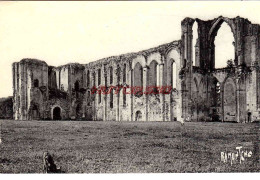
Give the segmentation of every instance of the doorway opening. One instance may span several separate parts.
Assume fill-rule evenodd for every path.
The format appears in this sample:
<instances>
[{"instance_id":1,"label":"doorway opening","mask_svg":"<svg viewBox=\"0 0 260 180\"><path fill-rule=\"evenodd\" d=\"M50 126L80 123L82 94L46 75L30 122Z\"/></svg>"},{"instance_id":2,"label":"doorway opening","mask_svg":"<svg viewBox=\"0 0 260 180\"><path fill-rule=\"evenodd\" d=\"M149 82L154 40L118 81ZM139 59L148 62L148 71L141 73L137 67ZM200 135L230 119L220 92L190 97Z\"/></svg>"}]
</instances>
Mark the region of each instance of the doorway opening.
<instances>
[{"instance_id":1,"label":"doorway opening","mask_svg":"<svg viewBox=\"0 0 260 180\"><path fill-rule=\"evenodd\" d=\"M61 108L59 107L55 107L53 110L53 120L61 120Z\"/></svg>"},{"instance_id":2,"label":"doorway opening","mask_svg":"<svg viewBox=\"0 0 260 180\"><path fill-rule=\"evenodd\" d=\"M141 111L136 111L136 114L135 121L141 121L142 119L142 115Z\"/></svg>"}]
</instances>

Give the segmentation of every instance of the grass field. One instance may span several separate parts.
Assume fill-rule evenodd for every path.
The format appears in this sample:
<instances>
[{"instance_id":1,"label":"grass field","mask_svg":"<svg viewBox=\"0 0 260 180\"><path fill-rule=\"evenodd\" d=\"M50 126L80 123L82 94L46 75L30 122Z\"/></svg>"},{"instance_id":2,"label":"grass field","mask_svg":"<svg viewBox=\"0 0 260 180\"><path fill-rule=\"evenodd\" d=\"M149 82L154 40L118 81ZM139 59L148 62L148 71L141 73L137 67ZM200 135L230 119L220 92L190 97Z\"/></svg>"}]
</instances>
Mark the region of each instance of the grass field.
<instances>
[{"instance_id":1,"label":"grass field","mask_svg":"<svg viewBox=\"0 0 260 180\"><path fill-rule=\"evenodd\" d=\"M1 120L2 126L1 134L2 144L0 144L0 173L42 173L42 158L43 152L48 150L52 154L54 154L54 160L57 166L61 166L66 173L115 173L186 172L260 172L259 160L259 148L258 143L259 133L259 124L255 123L249 124L225 123L205 123L201 122L191 123L186 123L183 127L177 122L106 122L60 121L21 121ZM231 152L235 152L235 148L240 145L253 151L253 156L247 159L241 164L225 164L220 161L220 155L222 151Z\"/></svg>"}]
</instances>

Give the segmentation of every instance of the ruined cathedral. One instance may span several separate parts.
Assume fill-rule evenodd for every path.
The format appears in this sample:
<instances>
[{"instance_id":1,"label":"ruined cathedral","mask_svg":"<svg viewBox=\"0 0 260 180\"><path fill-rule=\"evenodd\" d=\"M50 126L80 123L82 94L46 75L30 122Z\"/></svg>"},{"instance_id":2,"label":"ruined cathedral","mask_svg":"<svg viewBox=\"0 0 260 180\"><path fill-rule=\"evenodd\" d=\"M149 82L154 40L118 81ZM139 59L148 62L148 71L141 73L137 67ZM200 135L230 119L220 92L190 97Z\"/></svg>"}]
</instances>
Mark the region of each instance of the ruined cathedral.
<instances>
[{"instance_id":1,"label":"ruined cathedral","mask_svg":"<svg viewBox=\"0 0 260 180\"><path fill-rule=\"evenodd\" d=\"M260 52L260 26L240 17L229 18L221 17L206 21L198 19L186 18L181 22L182 35L180 40L171 42L154 48L134 53L130 53L106 58L86 64L73 63L57 67L49 66L43 61L32 59L23 59L19 62L13 63L13 115L15 120L38 120L42 119L57 120L67 120L71 119L101 121L178 121L182 119L189 121L219 121L252 122L260 118L260 80L259 76ZM234 60L224 68L215 68L215 38L223 22L227 24L230 28L234 37ZM118 85L125 87L145 86L171 86L173 90L169 93L137 94L126 94L121 90L115 94L113 90L108 94L91 93L92 88L102 86L108 87ZM196 44L193 48L193 26L195 22L198 26ZM195 56L192 55L195 50Z\"/></svg>"}]
</instances>

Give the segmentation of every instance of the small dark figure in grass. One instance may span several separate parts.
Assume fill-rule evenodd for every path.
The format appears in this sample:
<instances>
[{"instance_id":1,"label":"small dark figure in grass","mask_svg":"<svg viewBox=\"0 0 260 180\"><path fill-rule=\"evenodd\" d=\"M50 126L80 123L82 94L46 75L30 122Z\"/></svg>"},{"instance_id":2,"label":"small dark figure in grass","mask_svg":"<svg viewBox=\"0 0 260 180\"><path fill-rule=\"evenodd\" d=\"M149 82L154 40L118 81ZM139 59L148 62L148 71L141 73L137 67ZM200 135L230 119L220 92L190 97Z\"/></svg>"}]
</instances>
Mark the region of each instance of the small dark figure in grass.
<instances>
[{"instance_id":1,"label":"small dark figure in grass","mask_svg":"<svg viewBox=\"0 0 260 180\"><path fill-rule=\"evenodd\" d=\"M46 173L62 173L60 166L58 169L56 166L54 162L53 158L48 152L44 152L43 157L43 164L44 162L43 168L43 172Z\"/></svg>"}]
</instances>

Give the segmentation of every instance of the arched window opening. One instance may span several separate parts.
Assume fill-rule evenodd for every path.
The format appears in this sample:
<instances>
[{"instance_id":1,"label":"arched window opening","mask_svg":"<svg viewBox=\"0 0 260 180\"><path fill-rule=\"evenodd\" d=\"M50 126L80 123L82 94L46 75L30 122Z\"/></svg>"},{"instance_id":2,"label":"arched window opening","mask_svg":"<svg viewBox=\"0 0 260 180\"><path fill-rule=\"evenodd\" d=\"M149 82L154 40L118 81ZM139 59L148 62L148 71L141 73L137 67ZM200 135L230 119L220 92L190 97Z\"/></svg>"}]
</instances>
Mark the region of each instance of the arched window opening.
<instances>
[{"instance_id":1,"label":"arched window opening","mask_svg":"<svg viewBox=\"0 0 260 180\"><path fill-rule=\"evenodd\" d=\"M101 83L101 69L98 69L98 87Z\"/></svg>"},{"instance_id":2,"label":"arched window opening","mask_svg":"<svg viewBox=\"0 0 260 180\"><path fill-rule=\"evenodd\" d=\"M160 79L158 77L159 72L158 74L158 68L157 70L158 66L158 63L154 60L150 63L148 71L148 86L155 86L155 88L158 84L158 81L156 80Z\"/></svg>"},{"instance_id":3,"label":"arched window opening","mask_svg":"<svg viewBox=\"0 0 260 180\"><path fill-rule=\"evenodd\" d=\"M90 84L90 74L88 70L87 72L87 84L88 88Z\"/></svg>"},{"instance_id":4,"label":"arched window opening","mask_svg":"<svg viewBox=\"0 0 260 180\"><path fill-rule=\"evenodd\" d=\"M110 67L110 84L113 84L113 69L114 68Z\"/></svg>"},{"instance_id":5,"label":"arched window opening","mask_svg":"<svg viewBox=\"0 0 260 180\"><path fill-rule=\"evenodd\" d=\"M123 73L123 83L126 83L126 64L124 64Z\"/></svg>"},{"instance_id":6,"label":"arched window opening","mask_svg":"<svg viewBox=\"0 0 260 180\"><path fill-rule=\"evenodd\" d=\"M48 76L49 76L49 80L48 83L49 87L57 89L55 88L57 88L57 84L56 81L57 83L56 76L56 71L52 69L49 69Z\"/></svg>"},{"instance_id":7,"label":"arched window opening","mask_svg":"<svg viewBox=\"0 0 260 180\"><path fill-rule=\"evenodd\" d=\"M177 67L175 61L172 62L172 66L171 70L172 68L172 73L171 80L172 88L177 88Z\"/></svg>"},{"instance_id":8,"label":"arched window opening","mask_svg":"<svg viewBox=\"0 0 260 180\"><path fill-rule=\"evenodd\" d=\"M160 67L157 63L156 70L156 86L160 86ZM156 90L157 90L157 89L156 88Z\"/></svg>"},{"instance_id":9,"label":"arched window opening","mask_svg":"<svg viewBox=\"0 0 260 180\"><path fill-rule=\"evenodd\" d=\"M137 63L134 68L134 86L137 87L142 87L143 85L143 68L140 63Z\"/></svg>"},{"instance_id":10,"label":"arched window opening","mask_svg":"<svg viewBox=\"0 0 260 180\"><path fill-rule=\"evenodd\" d=\"M218 31L216 36L215 39L215 68L223 68L227 67L227 61L230 60L234 61L235 57L234 41L234 37L230 27L226 22L223 22L223 23Z\"/></svg>"},{"instance_id":11,"label":"arched window opening","mask_svg":"<svg viewBox=\"0 0 260 180\"><path fill-rule=\"evenodd\" d=\"M39 87L39 81L40 80L36 79L34 81L34 87Z\"/></svg>"},{"instance_id":12,"label":"arched window opening","mask_svg":"<svg viewBox=\"0 0 260 180\"><path fill-rule=\"evenodd\" d=\"M117 65L117 84L120 84L120 81L121 69L119 65Z\"/></svg>"},{"instance_id":13,"label":"arched window opening","mask_svg":"<svg viewBox=\"0 0 260 180\"><path fill-rule=\"evenodd\" d=\"M59 70L58 79L59 82L58 87L61 88L61 70Z\"/></svg>"},{"instance_id":14,"label":"arched window opening","mask_svg":"<svg viewBox=\"0 0 260 180\"><path fill-rule=\"evenodd\" d=\"M198 44L199 46L198 37L198 25L196 21L195 21L192 28L193 35L192 42L192 60L193 66L199 66L198 58L197 57L199 56L197 56L199 52L198 51L199 49Z\"/></svg>"},{"instance_id":15,"label":"arched window opening","mask_svg":"<svg viewBox=\"0 0 260 180\"><path fill-rule=\"evenodd\" d=\"M93 73L93 86L96 86L96 80L95 73Z\"/></svg>"}]
</instances>

